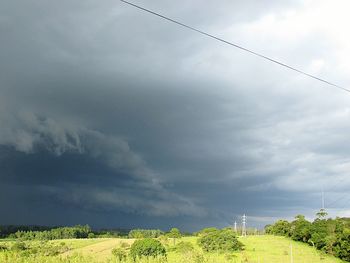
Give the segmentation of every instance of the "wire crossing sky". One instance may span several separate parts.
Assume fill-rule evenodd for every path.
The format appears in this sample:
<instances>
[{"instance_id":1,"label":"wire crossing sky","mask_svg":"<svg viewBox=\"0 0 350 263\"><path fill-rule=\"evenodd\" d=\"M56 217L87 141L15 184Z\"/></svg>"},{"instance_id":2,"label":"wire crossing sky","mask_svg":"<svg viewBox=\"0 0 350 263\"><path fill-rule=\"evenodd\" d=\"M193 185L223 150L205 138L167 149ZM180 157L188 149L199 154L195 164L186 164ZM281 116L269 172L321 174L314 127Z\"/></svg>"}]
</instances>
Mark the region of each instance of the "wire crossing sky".
<instances>
[{"instance_id":1,"label":"wire crossing sky","mask_svg":"<svg viewBox=\"0 0 350 263\"><path fill-rule=\"evenodd\" d=\"M350 89L347 89L322 78L313 75L281 62L259 53L226 40L198 29L178 21L158 13L130 2L123 0L119 0L122 2L138 9L149 13L171 22L191 30L211 38L221 42L242 50L269 61L289 69L316 80L324 83L331 86L342 90L350 93Z\"/></svg>"}]
</instances>

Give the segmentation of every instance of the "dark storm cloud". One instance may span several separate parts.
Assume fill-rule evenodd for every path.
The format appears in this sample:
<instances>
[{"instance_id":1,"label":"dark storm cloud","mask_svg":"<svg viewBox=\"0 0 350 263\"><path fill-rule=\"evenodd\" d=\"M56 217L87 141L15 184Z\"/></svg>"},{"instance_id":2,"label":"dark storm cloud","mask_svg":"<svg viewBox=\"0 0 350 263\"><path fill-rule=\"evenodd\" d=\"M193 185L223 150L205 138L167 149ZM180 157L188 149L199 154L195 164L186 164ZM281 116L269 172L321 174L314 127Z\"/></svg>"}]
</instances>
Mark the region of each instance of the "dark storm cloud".
<instances>
[{"instance_id":1,"label":"dark storm cloud","mask_svg":"<svg viewBox=\"0 0 350 263\"><path fill-rule=\"evenodd\" d=\"M130 8L117 1L74 1L47 2L34 1L3 1L0 5L0 31L1 35L0 64L0 150L1 204L7 212L3 223L38 223L47 224L88 223L98 226L169 226L176 223L188 229L208 225L225 226L241 213L248 213L256 224L264 224L276 217L304 213L310 216L319 206L319 193L322 185L329 190L330 199L338 197L349 183L345 176L349 167L347 140L350 113L345 95L330 89L322 89L318 84L257 59ZM295 1L284 2L276 1L225 1L219 5L214 1L186 1L182 4L172 1L137 2L181 20L258 50L277 55L313 71L322 72L322 60L329 61L334 68L339 58L328 54L336 45L315 26L307 26L305 31L293 27L296 21L307 19L311 8ZM25 207L35 207L27 222L19 220L27 211ZM335 69L326 71L336 79L347 79ZM14 206L5 205L10 198Z\"/></svg>"}]
</instances>

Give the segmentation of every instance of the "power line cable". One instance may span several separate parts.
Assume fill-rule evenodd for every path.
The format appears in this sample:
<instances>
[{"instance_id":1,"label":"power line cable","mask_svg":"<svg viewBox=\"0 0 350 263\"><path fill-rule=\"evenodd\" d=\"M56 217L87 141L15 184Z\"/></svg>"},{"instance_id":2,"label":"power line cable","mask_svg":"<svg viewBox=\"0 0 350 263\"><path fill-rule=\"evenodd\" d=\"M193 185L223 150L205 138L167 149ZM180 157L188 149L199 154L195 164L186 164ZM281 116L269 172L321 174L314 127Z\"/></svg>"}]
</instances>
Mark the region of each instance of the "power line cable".
<instances>
[{"instance_id":1,"label":"power line cable","mask_svg":"<svg viewBox=\"0 0 350 263\"><path fill-rule=\"evenodd\" d=\"M346 192L348 193L346 193L342 195L338 198L332 202L327 205L329 207L330 207L336 203L337 203L345 197L349 195L350 193Z\"/></svg>"},{"instance_id":2,"label":"power line cable","mask_svg":"<svg viewBox=\"0 0 350 263\"><path fill-rule=\"evenodd\" d=\"M344 188L344 182L348 179L347 177L343 177L343 178L336 182L331 187L327 189L327 192L330 192L335 189L339 187L338 186L342 184ZM346 192L344 193L339 197L335 199L331 202L328 202L330 203L326 205L328 206L329 206L329 207L338 202L348 195L350 194L349 192Z\"/></svg>"},{"instance_id":3,"label":"power line cable","mask_svg":"<svg viewBox=\"0 0 350 263\"><path fill-rule=\"evenodd\" d=\"M122 2L143 11L159 17L166 20L196 32L221 42L242 50L269 61L289 69L296 72L324 83L326 84L342 90L350 93L350 90L326 80L305 72L296 68L274 59L259 53L244 47L233 43L211 34L198 29L178 21L168 17L156 12L132 3L125 0L119 0Z\"/></svg>"},{"instance_id":4,"label":"power line cable","mask_svg":"<svg viewBox=\"0 0 350 263\"><path fill-rule=\"evenodd\" d=\"M343 206L340 207L340 211L341 210L348 206L350 201L350 198L348 198L347 200L346 198L345 204L344 202Z\"/></svg>"},{"instance_id":5,"label":"power line cable","mask_svg":"<svg viewBox=\"0 0 350 263\"><path fill-rule=\"evenodd\" d=\"M335 182L331 187L327 187L326 192L330 192L336 188L346 180L349 178L346 177L344 177L338 181L335 181Z\"/></svg>"}]
</instances>

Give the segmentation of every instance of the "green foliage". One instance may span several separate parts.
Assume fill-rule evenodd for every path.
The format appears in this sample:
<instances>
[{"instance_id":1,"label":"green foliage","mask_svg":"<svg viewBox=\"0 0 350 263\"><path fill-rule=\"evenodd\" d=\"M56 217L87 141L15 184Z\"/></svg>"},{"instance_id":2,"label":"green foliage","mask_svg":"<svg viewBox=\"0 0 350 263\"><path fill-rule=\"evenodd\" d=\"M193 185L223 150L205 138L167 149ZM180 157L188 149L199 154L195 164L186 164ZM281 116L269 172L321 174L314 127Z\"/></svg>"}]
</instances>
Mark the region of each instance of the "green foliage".
<instances>
[{"instance_id":1,"label":"green foliage","mask_svg":"<svg viewBox=\"0 0 350 263\"><path fill-rule=\"evenodd\" d=\"M208 233L217 231L218 229L214 227L208 227L210 228L205 228L195 233L196 236L199 236L208 234Z\"/></svg>"},{"instance_id":2,"label":"green foliage","mask_svg":"<svg viewBox=\"0 0 350 263\"><path fill-rule=\"evenodd\" d=\"M156 238L165 233L158 229L134 229L130 231L128 235L130 239L131 238Z\"/></svg>"},{"instance_id":3,"label":"green foliage","mask_svg":"<svg viewBox=\"0 0 350 263\"><path fill-rule=\"evenodd\" d=\"M167 235L168 237L173 239L173 243L175 246L176 240L175 242L176 238L180 238L182 236L180 230L177 228L172 228Z\"/></svg>"},{"instance_id":4,"label":"green foliage","mask_svg":"<svg viewBox=\"0 0 350 263\"><path fill-rule=\"evenodd\" d=\"M265 229L266 233L270 234L290 236L294 240L307 243L324 252L338 257L344 260L350 261L350 219L344 218L328 219L324 219L326 215L325 211L321 211L316 214L316 218L312 223L306 220L304 216L300 215L296 216L294 221L290 222L283 220L278 220L275 224L266 226Z\"/></svg>"},{"instance_id":5,"label":"green foliage","mask_svg":"<svg viewBox=\"0 0 350 263\"><path fill-rule=\"evenodd\" d=\"M198 239L198 243L199 245L204 251L209 252L231 252L235 251L240 250L243 248L243 244L239 241L238 240L235 234L232 230L215 230L217 231L213 231L206 233L208 234L203 235Z\"/></svg>"},{"instance_id":6,"label":"green foliage","mask_svg":"<svg viewBox=\"0 0 350 263\"><path fill-rule=\"evenodd\" d=\"M181 233L179 229L177 228L172 228L167 235L169 236L167 237L174 238L179 238L181 237Z\"/></svg>"},{"instance_id":7,"label":"green foliage","mask_svg":"<svg viewBox=\"0 0 350 263\"><path fill-rule=\"evenodd\" d=\"M324 219L326 218L328 214L324 208L321 208L319 212L317 214L316 212L316 217L319 219Z\"/></svg>"},{"instance_id":8,"label":"green foliage","mask_svg":"<svg viewBox=\"0 0 350 263\"><path fill-rule=\"evenodd\" d=\"M345 228L341 234L340 233L338 238L334 244L334 251L336 256L346 261L349 261L350 263L350 230L348 227L346 230Z\"/></svg>"},{"instance_id":9,"label":"green foliage","mask_svg":"<svg viewBox=\"0 0 350 263\"><path fill-rule=\"evenodd\" d=\"M173 247L173 251L183 254L187 254L193 251L194 249L194 247L192 243L190 242L182 241L180 242Z\"/></svg>"},{"instance_id":10,"label":"green foliage","mask_svg":"<svg viewBox=\"0 0 350 263\"><path fill-rule=\"evenodd\" d=\"M8 248L6 244L0 244L0 251L4 251L8 250Z\"/></svg>"},{"instance_id":11,"label":"green foliage","mask_svg":"<svg viewBox=\"0 0 350 263\"><path fill-rule=\"evenodd\" d=\"M121 242L120 245L120 247L126 249L130 248L130 245L129 244L125 242Z\"/></svg>"},{"instance_id":12,"label":"green foliage","mask_svg":"<svg viewBox=\"0 0 350 263\"><path fill-rule=\"evenodd\" d=\"M51 256L55 256L60 254L69 250L68 246L63 242L54 244L44 241L38 242L34 242L32 243L28 241L26 242L21 241L17 241L11 246L11 251L18 253L22 255L36 255Z\"/></svg>"},{"instance_id":13,"label":"green foliage","mask_svg":"<svg viewBox=\"0 0 350 263\"><path fill-rule=\"evenodd\" d=\"M154 257L152 258L159 257L166 257L166 250L164 246L157 240L149 238L145 238L145 239L136 240L132 245L130 249L130 256L133 258L134 262L137 258L148 257Z\"/></svg>"},{"instance_id":14,"label":"green foliage","mask_svg":"<svg viewBox=\"0 0 350 263\"><path fill-rule=\"evenodd\" d=\"M79 225L72 227L65 227L55 228L50 230L38 231L24 231L20 230L18 231L14 234L15 238L23 240L51 240L58 239L79 238L87 238L91 231L90 227L87 225L83 226Z\"/></svg>"},{"instance_id":15,"label":"green foliage","mask_svg":"<svg viewBox=\"0 0 350 263\"><path fill-rule=\"evenodd\" d=\"M290 231L290 228L291 226L289 222L285 220L280 220L275 223L276 224L266 226L265 228L265 232L268 234L279 235L283 236L287 235Z\"/></svg>"},{"instance_id":16,"label":"green foliage","mask_svg":"<svg viewBox=\"0 0 350 263\"><path fill-rule=\"evenodd\" d=\"M24 242L18 241L19 242L15 242L11 248L11 250L16 251L23 251L29 248L27 246Z\"/></svg>"},{"instance_id":17,"label":"green foliage","mask_svg":"<svg viewBox=\"0 0 350 263\"><path fill-rule=\"evenodd\" d=\"M296 216L294 221L290 224L290 229L288 234L290 235L293 240L306 242L310 239L311 235L311 230L312 224L308 221L306 220L304 216L300 215L299 215L297 216Z\"/></svg>"},{"instance_id":18,"label":"green foliage","mask_svg":"<svg viewBox=\"0 0 350 263\"><path fill-rule=\"evenodd\" d=\"M19 231L27 232L32 231L47 231L57 227L53 227L35 226L25 226L7 225L2 225L4 226L0 226L0 237L3 238L7 237L14 238L15 238L15 233Z\"/></svg>"},{"instance_id":19,"label":"green foliage","mask_svg":"<svg viewBox=\"0 0 350 263\"><path fill-rule=\"evenodd\" d=\"M112 247L119 242L119 248L122 247L121 242L132 243L134 240L112 239L99 240L79 239L60 241L24 241L28 249L23 251L16 251L8 250L0 251L0 262L3 263L101 263L132 263L134 259L128 255L126 260L120 262L118 258L112 255L110 247ZM137 258L135 263L228 263L249 262L253 263L262 262L275 263L290 262L289 250L291 241L288 238L267 235L263 236L250 236L241 240L245 243L246 250L234 253L230 252L224 253L207 253L198 249L194 243L199 238L195 237L185 237L180 240L194 244L195 250L183 253L176 251L169 252L168 257L149 257ZM323 254L316 253L313 248L304 243L298 242L293 242L294 262L317 263L337 263L344 262ZM62 247L61 253L65 252L64 247L68 245L72 250L64 254L48 253L46 250L51 247ZM0 240L0 244L4 244L10 248L15 242L11 240ZM88 244L94 244L94 249L87 247ZM349 240L349 237L344 237L344 241ZM174 245L169 248L174 250ZM105 254L109 249L109 255Z\"/></svg>"},{"instance_id":20,"label":"green foliage","mask_svg":"<svg viewBox=\"0 0 350 263\"><path fill-rule=\"evenodd\" d=\"M119 262L123 262L126 261L127 257L127 253L124 249L120 248L115 248L112 250L112 254L116 257Z\"/></svg>"}]
</instances>

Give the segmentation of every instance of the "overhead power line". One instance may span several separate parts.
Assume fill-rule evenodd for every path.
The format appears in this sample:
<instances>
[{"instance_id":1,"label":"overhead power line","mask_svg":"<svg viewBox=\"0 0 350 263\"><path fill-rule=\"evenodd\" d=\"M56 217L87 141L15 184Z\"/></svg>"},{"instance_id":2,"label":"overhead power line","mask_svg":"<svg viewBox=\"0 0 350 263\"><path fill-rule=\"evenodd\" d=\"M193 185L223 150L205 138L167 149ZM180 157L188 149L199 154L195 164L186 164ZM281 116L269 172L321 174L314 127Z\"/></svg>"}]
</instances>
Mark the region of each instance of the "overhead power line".
<instances>
[{"instance_id":1,"label":"overhead power line","mask_svg":"<svg viewBox=\"0 0 350 263\"><path fill-rule=\"evenodd\" d=\"M123 0L119 0L122 2L143 11L159 17L166 20L188 29L196 32L218 41L234 47L264 59L296 72L324 83L331 86L342 90L350 93L350 90L326 80L305 72L296 68L274 59L259 53L252 50L236 44L206 32L193 27L173 19L156 12L140 6L130 2Z\"/></svg>"},{"instance_id":2,"label":"overhead power line","mask_svg":"<svg viewBox=\"0 0 350 263\"><path fill-rule=\"evenodd\" d=\"M343 194L338 198L332 202L331 202L326 206L330 207L335 204L342 200L342 199L350 194L349 192L347 192Z\"/></svg>"}]
</instances>

